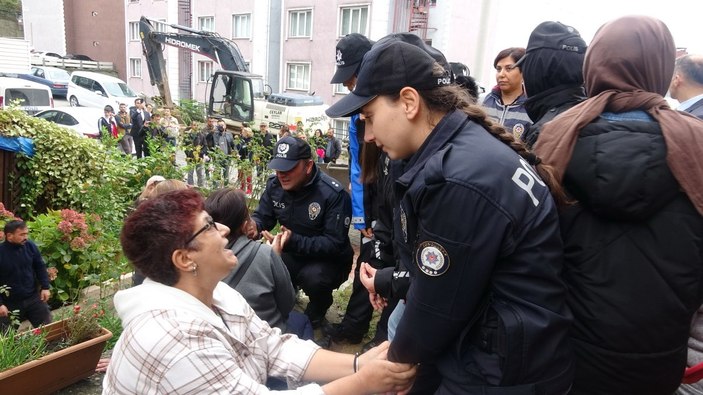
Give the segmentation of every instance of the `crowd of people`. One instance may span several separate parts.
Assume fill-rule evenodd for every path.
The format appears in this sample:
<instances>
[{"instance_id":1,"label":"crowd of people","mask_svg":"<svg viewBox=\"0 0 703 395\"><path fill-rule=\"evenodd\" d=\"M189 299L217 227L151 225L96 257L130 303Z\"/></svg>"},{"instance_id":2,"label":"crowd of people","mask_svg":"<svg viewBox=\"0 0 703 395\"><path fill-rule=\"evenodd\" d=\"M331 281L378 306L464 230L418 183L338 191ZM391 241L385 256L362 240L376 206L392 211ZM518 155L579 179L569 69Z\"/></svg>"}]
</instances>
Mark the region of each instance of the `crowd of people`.
<instances>
[{"instance_id":1,"label":"crowd of people","mask_svg":"<svg viewBox=\"0 0 703 395\"><path fill-rule=\"evenodd\" d=\"M701 394L703 390L686 372L703 361L703 120L703 55L677 55L672 35L664 23L653 17L627 16L605 23L588 45L575 28L549 20L536 26L525 45L502 49L495 58L496 85L481 101L472 78L454 75L444 55L412 33L393 33L374 42L355 32L339 39L336 49L337 70L330 83L344 85L351 91L326 111L333 118L350 117L350 185L344 185L321 170L322 165L336 162L342 149L332 129L309 136L284 128L274 137L263 122L256 133L246 124L238 137L228 132L223 120L211 117L203 128L194 122L183 130L167 108L152 114L140 98L131 112L122 104L118 115L108 106L98 125L127 148L133 142L138 157L149 154L148 139L159 136L172 145L182 145L192 167L186 181L152 178L120 233L124 253L144 282L113 297L124 328L110 361L102 361L105 394L160 393L265 393L282 389L302 394L573 394ZM26 290L19 299L0 297L0 317L6 316L7 304L21 309L35 327L51 319L43 304L48 297L47 279L40 275L38 289L27 280L44 265L21 222L6 225L7 241L0 245L0 279ZM226 181L233 155L248 163L235 187L224 185L204 196L190 185L204 186L211 175L208 163L219 163ZM340 323L326 320L335 289L347 279L354 266L352 292ZM328 351L332 343L360 344L369 330L373 309L382 311L372 339L353 355ZM252 213L248 204L253 174L271 173ZM7 255L22 252L26 268L7 265ZM310 298L303 312L294 309L299 290ZM674 110L664 98L667 92L682 104ZM359 239L356 263L350 236Z\"/></svg>"},{"instance_id":2,"label":"crowd of people","mask_svg":"<svg viewBox=\"0 0 703 395\"><path fill-rule=\"evenodd\" d=\"M254 168L260 176L263 172L263 165L273 154L273 144L280 138L290 135L308 141L307 132L302 129L292 134L289 126L283 125L276 136L269 132L267 122L261 122L256 133L246 122L237 134L233 133L221 116L210 116L202 126L197 120L186 126L181 124L168 107L156 109L150 104L145 104L145 100L139 97L129 109L126 103L120 104L118 113L111 105L104 106L104 116L98 120L99 137L108 136L116 140L118 147L123 154L140 158L151 155L149 149L160 148L159 141L184 151L187 170L187 183L191 185L214 187L229 184L235 159L241 163L246 161L249 165L237 167L238 181L242 189L251 196L253 189L252 177ZM323 137L321 129L317 129L310 138L318 163L336 163L342 152L341 142L335 135L334 129L330 128Z\"/></svg>"}]
</instances>

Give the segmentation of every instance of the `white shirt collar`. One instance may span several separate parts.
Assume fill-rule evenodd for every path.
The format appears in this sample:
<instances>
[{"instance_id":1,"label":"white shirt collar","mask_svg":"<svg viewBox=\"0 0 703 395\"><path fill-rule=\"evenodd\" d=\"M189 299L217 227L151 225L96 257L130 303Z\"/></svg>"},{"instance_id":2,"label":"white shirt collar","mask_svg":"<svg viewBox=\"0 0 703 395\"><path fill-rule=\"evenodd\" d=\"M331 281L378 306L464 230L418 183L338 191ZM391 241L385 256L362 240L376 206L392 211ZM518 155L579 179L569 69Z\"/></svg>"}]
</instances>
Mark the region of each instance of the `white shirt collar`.
<instances>
[{"instance_id":1,"label":"white shirt collar","mask_svg":"<svg viewBox=\"0 0 703 395\"><path fill-rule=\"evenodd\" d=\"M688 99L688 100L685 101L680 103L680 104L677 108L677 110L684 111L700 100L703 99L703 93Z\"/></svg>"}]
</instances>

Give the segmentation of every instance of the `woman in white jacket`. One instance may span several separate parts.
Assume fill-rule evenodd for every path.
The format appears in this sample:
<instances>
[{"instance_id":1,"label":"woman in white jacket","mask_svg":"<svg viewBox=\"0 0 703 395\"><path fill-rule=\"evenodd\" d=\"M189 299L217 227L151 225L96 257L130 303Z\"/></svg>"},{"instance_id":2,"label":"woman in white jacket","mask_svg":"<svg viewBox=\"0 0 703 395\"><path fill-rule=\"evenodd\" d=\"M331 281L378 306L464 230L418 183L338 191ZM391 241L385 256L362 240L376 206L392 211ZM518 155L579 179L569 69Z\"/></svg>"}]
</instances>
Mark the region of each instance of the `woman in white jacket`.
<instances>
[{"instance_id":1,"label":"woman in white jacket","mask_svg":"<svg viewBox=\"0 0 703 395\"><path fill-rule=\"evenodd\" d=\"M148 278L141 286L118 292L114 299L115 307L122 320L124 331L116 346L103 385L103 394L167 393L172 394L189 393L264 394L270 392L264 384L267 376L284 377L294 381L322 382L327 384L307 384L289 393L304 394L368 394L406 389L414 376L415 368L407 364L390 363L384 359L387 343L360 356L330 352L292 335L285 335L258 318L239 293L220 281L236 266L237 260L231 250L226 248L229 227L215 223L203 207L203 200L199 193L190 189L168 193L143 203L126 219L122 230L121 241L125 255Z\"/></svg>"}]
</instances>

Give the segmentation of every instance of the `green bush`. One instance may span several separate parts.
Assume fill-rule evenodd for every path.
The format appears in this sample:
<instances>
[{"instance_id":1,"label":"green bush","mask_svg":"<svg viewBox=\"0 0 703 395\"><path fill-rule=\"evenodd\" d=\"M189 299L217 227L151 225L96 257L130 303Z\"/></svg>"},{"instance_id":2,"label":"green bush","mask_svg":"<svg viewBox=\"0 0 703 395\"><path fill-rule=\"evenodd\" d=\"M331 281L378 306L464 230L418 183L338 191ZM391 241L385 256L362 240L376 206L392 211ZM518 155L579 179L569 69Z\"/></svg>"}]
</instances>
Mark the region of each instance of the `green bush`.
<instances>
[{"instance_id":1,"label":"green bush","mask_svg":"<svg viewBox=\"0 0 703 395\"><path fill-rule=\"evenodd\" d=\"M102 141L84 138L71 131L41 119L32 117L19 110L10 107L0 110L0 135L11 137L27 137L33 139L35 154L31 157L17 153L18 178L11 181L19 190L20 204L15 210L16 214L26 220L32 232L29 237L36 242L49 266L56 268L58 276L52 284L55 288L52 302L74 301L82 287L118 277L122 273L131 270L121 252L119 233L124 218L149 177L156 174L169 178L181 179L184 173L174 165L174 149L157 141L152 143L152 156L138 160L119 152L116 139L106 135ZM93 239L83 248L80 241L64 240L57 229L62 210L74 210L77 215L84 215Z\"/></svg>"},{"instance_id":2,"label":"green bush","mask_svg":"<svg viewBox=\"0 0 703 395\"><path fill-rule=\"evenodd\" d=\"M32 240L36 243L49 268L55 268L56 277L51 283L53 304L57 305L78 300L81 290L90 285L98 285L103 281L118 277L125 268L122 258L119 243L112 232L105 232L100 217L94 214L86 215L67 209L59 211L50 209L47 213L38 215L35 219L27 222Z\"/></svg>"}]
</instances>

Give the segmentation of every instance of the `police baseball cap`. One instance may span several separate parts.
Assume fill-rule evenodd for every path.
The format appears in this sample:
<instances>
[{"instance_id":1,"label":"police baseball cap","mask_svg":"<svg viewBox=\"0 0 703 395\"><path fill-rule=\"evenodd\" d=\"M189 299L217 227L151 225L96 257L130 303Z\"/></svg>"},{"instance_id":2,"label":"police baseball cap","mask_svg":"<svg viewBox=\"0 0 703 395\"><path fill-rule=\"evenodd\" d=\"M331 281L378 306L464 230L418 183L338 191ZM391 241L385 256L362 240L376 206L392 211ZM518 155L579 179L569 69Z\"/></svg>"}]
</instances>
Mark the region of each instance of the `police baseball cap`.
<instances>
[{"instance_id":1,"label":"police baseball cap","mask_svg":"<svg viewBox=\"0 0 703 395\"><path fill-rule=\"evenodd\" d=\"M388 40L380 40L365 56L360 68L356 88L326 110L326 114L331 117L343 117L358 113L362 107L379 95L397 93L404 87L410 87L420 90L431 89L442 86L450 85L452 81L450 69L444 68L444 72L441 76L434 74L433 69L437 61L422 48L404 41L390 39Z\"/></svg>"},{"instance_id":2,"label":"police baseball cap","mask_svg":"<svg viewBox=\"0 0 703 395\"><path fill-rule=\"evenodd\" d=\"M546 21L538 25L530 35L526 49L526 53L515 65L520 65L530 52L543 48L556 50L560 50L575 54L584 54L587 48L586 43L575 28L558 22L550 21Z\"/></svg>"},{"instance_id":3,"label":"police baseball cap","mask_svg":"<svg viewBox=\"0 0 703 395\"><path fill-rule=\"evenodd\" d=\"M299 160L304 159L309 159L312 157L310 145L305 140L290 136L286 136L277 141L275 148L274 155L267 168L278 171L289 171L296 165Z\"/></svg>"},{"instance_id":4,"label":"police baseball cap","mask_svg":"<svg viewBox=\"0 0 703 395\"><path fill-rule=\"evenodd\" d=\"M351 33L340 39L336 47L336 61L337 69L330 83L334 84L339 83L343 83L350 79L357 71L364 55L371 49L373 42L366 37L358 33Z\"/></svg>"}]
</instances>

